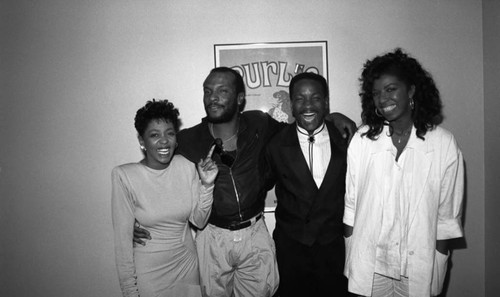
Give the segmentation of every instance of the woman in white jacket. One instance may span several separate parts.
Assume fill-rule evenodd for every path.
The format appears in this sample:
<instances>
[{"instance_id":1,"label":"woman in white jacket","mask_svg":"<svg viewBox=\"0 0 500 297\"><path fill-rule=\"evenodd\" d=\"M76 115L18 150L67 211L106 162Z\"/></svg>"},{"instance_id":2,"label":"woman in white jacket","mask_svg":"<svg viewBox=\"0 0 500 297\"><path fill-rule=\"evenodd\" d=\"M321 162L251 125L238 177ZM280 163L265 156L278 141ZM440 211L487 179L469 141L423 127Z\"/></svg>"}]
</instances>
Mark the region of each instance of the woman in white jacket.
<instances>
[{"instance_id":1,"label":"woman in white jacket","mask_svg":"<svg viewBox=\"0 0 500 297\"><path fill-rule=\"evenodd\" d=\"M344 218L346 241L346 257L345 274L349 280L349 291L362 296L435 296L441 292L448 259L448 240L463 236L461 217L464 182L464 168L462 155L452 134L437 125L442 122L442 105L439 93L430 74L424 70L418 61L406 54L400 48L366 62L361 76L362 126L349 145Z\"/></svg>"}]
</instances>

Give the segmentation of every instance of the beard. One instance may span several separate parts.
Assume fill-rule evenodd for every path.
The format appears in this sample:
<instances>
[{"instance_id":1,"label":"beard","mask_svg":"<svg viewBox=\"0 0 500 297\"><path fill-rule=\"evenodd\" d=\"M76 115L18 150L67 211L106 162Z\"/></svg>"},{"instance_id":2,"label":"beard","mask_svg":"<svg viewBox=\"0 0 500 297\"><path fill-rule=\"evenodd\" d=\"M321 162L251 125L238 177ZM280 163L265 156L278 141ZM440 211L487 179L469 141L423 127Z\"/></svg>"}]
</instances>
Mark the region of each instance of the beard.
<instances>
[{"instance_id":1,"label":"beard","mask_svg":"<svg viewBox=\"0 0 500 297\"><path fill-rule=\"evenodd\" d=\"M228 122L232 120L234 116L238 111L238 104L236 98L233 102L233 104L225 106L224 110L223 110L222 114L221 114L217 116L213 116L208 112L207 107L205 108L207 116L208 121L215 124Z\"/></svg>"}]
</instances>

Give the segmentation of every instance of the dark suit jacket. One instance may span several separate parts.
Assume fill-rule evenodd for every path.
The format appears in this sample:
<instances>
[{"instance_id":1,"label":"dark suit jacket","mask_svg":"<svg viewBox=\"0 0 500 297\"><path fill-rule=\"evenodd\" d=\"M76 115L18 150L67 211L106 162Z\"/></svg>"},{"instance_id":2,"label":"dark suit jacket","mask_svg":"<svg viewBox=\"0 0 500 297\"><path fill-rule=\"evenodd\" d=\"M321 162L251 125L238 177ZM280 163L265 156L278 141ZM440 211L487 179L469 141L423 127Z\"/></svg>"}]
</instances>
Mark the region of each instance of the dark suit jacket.
<instances>
[{"instance_id":1,"label":"dark suit jacket","mask_svg":"<svg viewBox=\"0 0 500 297\"><path fill-rule=\"evenodd\" d=\"M314 243L327 244L343 235L343 219L345 187L347 144L333 124L327 121L326 122L331 144L331 158L323 181L319 189L313 179L299 144L295 123L289 125L272 138L266 149L266 161L270 169L268 179L269 187L275 182L275 189L278 202L275 214L276 218L275 232L282 232L288 237L308 246L312 246Z\"/></svg>"}]
</instances>

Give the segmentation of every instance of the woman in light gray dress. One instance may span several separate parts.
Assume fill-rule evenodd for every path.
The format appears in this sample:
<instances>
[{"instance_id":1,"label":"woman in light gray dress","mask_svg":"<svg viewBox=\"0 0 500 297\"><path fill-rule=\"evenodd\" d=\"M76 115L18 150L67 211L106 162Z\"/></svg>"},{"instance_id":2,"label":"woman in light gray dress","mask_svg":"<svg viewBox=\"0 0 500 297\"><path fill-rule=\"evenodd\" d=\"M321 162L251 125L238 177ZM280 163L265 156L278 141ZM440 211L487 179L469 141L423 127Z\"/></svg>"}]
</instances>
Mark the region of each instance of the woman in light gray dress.
<instances>
[{"instance_id":1,"label":"woman in light gray dress","mask_svg":"<svg viewBox=\"0 0 500 297\"><path fill-rule=\"evenodd\" d=\"M145 156L140 162L124 164L114 168L112 172L112 217L113 221L116 263L123 296L159 297L174 296L200 296L198 260L189 222L199 228L204 228L210 214L213 197L214 180L218 172L217 166L211 159L212 148L207 157L196 165L179 155L173 155L177 146L176 135L179 129L178 112L171 103L166 100L157 101L153 100L137 111L135 121L139 142ZM151 240L145 245L134 245L132 240L133 234L133 226L136 221L151 234Z\"/></svg>"}]
</instances>

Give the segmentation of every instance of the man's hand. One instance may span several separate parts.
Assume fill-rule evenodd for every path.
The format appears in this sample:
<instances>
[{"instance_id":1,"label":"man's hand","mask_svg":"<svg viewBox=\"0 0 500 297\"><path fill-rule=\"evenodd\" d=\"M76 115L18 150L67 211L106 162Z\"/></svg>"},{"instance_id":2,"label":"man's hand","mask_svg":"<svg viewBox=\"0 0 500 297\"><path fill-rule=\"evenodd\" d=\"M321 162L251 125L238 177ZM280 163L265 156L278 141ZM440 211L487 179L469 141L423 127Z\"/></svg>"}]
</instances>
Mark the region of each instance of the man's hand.
<instances>
[{"instance_id":1,"label":"man's hand","mask_svg":"<svg viewBox=\"0 0 500 297\"><path fill-rule=\"evenodd\" d=\"M343 138L348 140L349 143L357 129L356 123L341 113L336 112L330 114L326 116L326 120L333 122L336 127L341 134Z\"/></svg>"},{"instance_id":2,"label":"man's hand","mask_svg":"<svg viewBox=\"0 0 500 297\"><path fill-rule=\"evenodd\" d=\"M206 158L199 161L197 165L197 168L202 184L206 186L210 186L214 184L216 176L217 176L218 172L218 168L216 163L211 158L213 153L216 146L215 143L211 148Z\"/></svg>"},{"instance_id":3,"label":"man's hand","mask_svg":"<svg viewBox=\"0 0 500 297\"><path fill-rule=\"evenodd\" d=\"M134 228L133 235L134 235L133 240L134 243L139 244L144 246L146 243L143 239L151 240L151 237L149 231L145 230L146 229L141 228L139 222L136 220L134 224Z\"/></svg>"}]
</instances>

